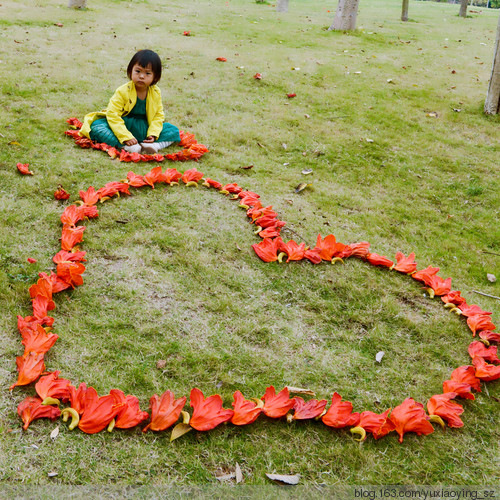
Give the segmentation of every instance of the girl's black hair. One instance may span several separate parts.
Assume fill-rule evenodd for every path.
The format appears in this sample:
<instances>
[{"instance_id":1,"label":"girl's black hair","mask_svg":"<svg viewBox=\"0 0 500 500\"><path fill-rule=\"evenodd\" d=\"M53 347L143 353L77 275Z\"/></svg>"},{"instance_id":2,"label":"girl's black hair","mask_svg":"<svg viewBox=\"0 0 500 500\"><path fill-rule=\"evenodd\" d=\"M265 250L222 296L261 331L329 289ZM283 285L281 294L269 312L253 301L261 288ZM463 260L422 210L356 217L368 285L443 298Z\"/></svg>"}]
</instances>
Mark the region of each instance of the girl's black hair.
<instances>
[{"instance_id":1,"label":"girl's black hair","mask_svg":"<svg viewBox=\"0 0 500 500\"><path fill-rule=\"evenodd\" d=\"M152 84L156 84L161 78L162 66L161 60L157 53L153 51L149 50L140 50L133 56L128 65L127 70L127 76L131 79L132 72L132 68L137 64L145 68L146 68L150 65L154 75L154 78Z\"/></svg>"}]
</instances>

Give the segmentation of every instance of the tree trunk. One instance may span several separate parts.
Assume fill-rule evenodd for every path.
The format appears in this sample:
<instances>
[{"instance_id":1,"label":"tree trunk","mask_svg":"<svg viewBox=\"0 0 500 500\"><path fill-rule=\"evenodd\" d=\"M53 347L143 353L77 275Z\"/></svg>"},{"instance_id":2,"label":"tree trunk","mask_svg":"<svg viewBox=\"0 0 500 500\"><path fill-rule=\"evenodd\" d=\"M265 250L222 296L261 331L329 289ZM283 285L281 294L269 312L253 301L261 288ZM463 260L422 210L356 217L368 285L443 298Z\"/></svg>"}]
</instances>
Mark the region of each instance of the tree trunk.
<instances>
[{"instance_id":1,"label":"tree trunk","mask_svg":"<svg viewBox=\"0 0 500 500\"><path fill-rule=\"evenodd\" d=\"M500 114L500 15L499 17L494 54L493 66L484 108L486 114Z\"/></svg>"},{"instance_id":2,"label":"tree trunk","mask_svg":"<svg viewBox=\"0 0 500 500\"><path fill-rule=\"evenodd\" d=\"M409 0L403 0L402 3L402 10L401 21L405 21L404 22L408 21L408 16Z\"/></svg>"},{"instance_id":3,"label":"tree trunk","mask_svg":"<svg viewBox=\"0 0 500 500\"><path fill-rule=\"evenodd\" d=\"M464 17L465 18L467 14L467 10L468 2L470 0L461 0L459 15L460 17Z\"/></svg>"},{"instance_id":4,"label":"tree trunk","mask_svg":"<svg viewBox=\"0 0 500 500\"><path fill-rule=\"evenodd\" d=\"M276 12L281 12L285 13L288 12L289 0L277 0L276 8Z\"/></svg>"},{"instance_id":5,"label":"tree trunk","mask_svg":"<svg viewBox=\"0 0 500 500\"><path fill-rule=\"evenodd\" d=\"M359 0L339 0L337 9L334 20L332 24L329 28L329 30L338 30L342 31L353 30L356 28L356 20Z\"/></svg>"},{"instance_id":6,"label":"tree trunk","mask_svg":"<svg viewBox=\"0 0 500 500\"><path fill-rule=\"evenodd\" d=\"M86 0L69 0L68 5L69 8L86 8Z\"/></svg>"}]
</instances>

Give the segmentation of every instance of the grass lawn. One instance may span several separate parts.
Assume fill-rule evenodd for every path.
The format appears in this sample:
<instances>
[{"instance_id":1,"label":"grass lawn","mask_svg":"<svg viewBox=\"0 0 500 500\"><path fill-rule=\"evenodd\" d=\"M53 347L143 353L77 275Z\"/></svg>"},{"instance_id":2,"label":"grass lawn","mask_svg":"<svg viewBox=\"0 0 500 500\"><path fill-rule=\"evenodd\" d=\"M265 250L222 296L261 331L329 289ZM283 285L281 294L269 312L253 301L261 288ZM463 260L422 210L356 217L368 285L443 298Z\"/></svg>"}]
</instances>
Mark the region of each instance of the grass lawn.
<instances>
[{"instance_id":1,"label":"grass lawn","mask_svg":"<svg viewBox=\"0 0 500 500\"><path fill-rule=\"evenodd\" d=\"M453 288L500 320L500 283L487 280L488 273L500 278L499 180L500 118L485 116L482 111L491 69L498 11L471 7L468 19L458 18L459 5L410 1L410 22L400 22L400 0L362 0L355 33L328 32L337 1L292 0L288 14L277 14L273 5L244 0L182 2L89 0L88 10L72 11L60 0L18 2L3 0L0 8L0 286L2 346L0 353L0 480L3 486L104 484L170 486L221 483L217 478L241 466L244 485L268 485L267 494L277 494L265 473L300 474L302 486L382 484L499 485L498 411L500 398L499 382L486 383L474 401L462 400L464 428L441 430L423 438L409 433L399 445L395 432L378 441L356 442L348 430L333 430L318 422L288 423L264 418L245 428L223 425L208 433L192 432L170 444L170 431L143 434L139 428L89 436L58 421L38 420L23 432L15 408L34 388L30 386L6 390L16 379L15 358L23 353L15 317L31 315L28 288L42 271L53 269L52 256L59 250L60 214L84 190L125 178L129 170L143 175L156 164L117 162L101 152L78 148L65 134L67 118L104 108L114 89L126 81L125 67L135 51L147 47L159 53L165 66L161 86L167 120L192 133L211 150L199 163L163 164L184 171L194 166L207 177L254 191L287 222L281 236L314 246L317 235L333 233L343 243L370 241L372 251L393 258L396 252L415 253L419 267L440 266L440 276L453 278ZM146 411L151 396L171 389L178 398L197 386L207 395L219 393L229 408L236 389L248 397L261 397L269 385L304 387L328 401L337 390L355 409L381 412L411 397L425 404L457 366L469 364L470 332L463 319L444 310L440 298L430 300L417 282L406 276L350 259L343 264L263 263L250 247L259 241L243 210L215 190L160 185L103 203L98 220L87 221L82 249L88 251L84 286L57 295L54 330L60 338L45 359L49 372L57 369L74 384L85 382L104 394L114 387L137 396ZM72 194L68 202L55 201L53 194L59 184ZM28 163L35 175L22 177L16 170L16 162ZM293 190L301 181L312 184L298 195ZM49 434L58 424L61 430L55 440ZM379 350L386 353L380 364L374 360Z\"/></svg>"}]
</instances>

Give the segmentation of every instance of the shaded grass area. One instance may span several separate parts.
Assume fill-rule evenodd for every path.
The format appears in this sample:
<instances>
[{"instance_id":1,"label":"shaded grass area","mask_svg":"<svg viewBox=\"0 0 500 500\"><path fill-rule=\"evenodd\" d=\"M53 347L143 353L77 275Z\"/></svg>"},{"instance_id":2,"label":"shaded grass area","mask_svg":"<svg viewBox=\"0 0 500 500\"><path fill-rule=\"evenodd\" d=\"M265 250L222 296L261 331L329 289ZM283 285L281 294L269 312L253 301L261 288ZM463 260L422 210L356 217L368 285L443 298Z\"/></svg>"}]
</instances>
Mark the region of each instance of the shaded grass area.
<instances>
[{"instance_id":1,"label":"shaded grass area","mask_svg":"<svg viewBox=\"0 0 500 500\"><path fill-rule=\"evenodd\" d=\"M464 21L456 16L457 6L420 2L411 3L411 23L399 23L399 2L373 0L361 6L358 31L349 34L324 31L331 21L327 2L291 2L289 14L277 16L271 6L232 0L226 4L103 1L79 13L52 2L27 6L2 1L0 107L0 283L2 343L0 378L5 388L15 379L14 359L21 351L14 316L30 314L27 289L39 271L47 271L59 244L61 204L52 198L59 183L77 199L78 190L126 177L128 169L144 174L152 165L120 164L95 151L81 150L63 136L66 118L104 107L114 88L125 81L125 67L134 51L146 46L160 52L165 66L161 85L168 120L193 133L212 150L196 168L218 181L235 182L257 193L288 222L283 236L314 244L317 234L334 233L341 242L370 241L376 253L416 252L419 268L437 264L470 301L499 316L498 300L474 295L473 289L499 296L498 284L485 280L486 272L499 274L498 118L482 114L493 48L496 12L486 10ZM150 396L170 388L180 397L196 385L207 394L220 393L228 407L236 388L249 397L260 397L269 384L308 387L327 400L335 390L354 403L355 410L383 411L410 396L424 403L457 366L467 364L470 336L462 320L444 311L438 300L430 301L412 279L352 260L343 265L263 264L249 246L258 241L242 210L212 191L162 186L103 204L98 221L88 221L83 248L89 252L84 287L57 297L55 332L61 336L46 363L74 383L85 381L104 393L115 387L137 395L146 410ZM263 418L246 428L222 426L207 434L193 432L170 444L169 433L143 435L139 429L90 437L62 428L55 442L48 436L56 424L39 420L23 434L14 408L33 388L0 394L1 482L46 484L50 483L189 484L216 482L215 473L241 464L245 484L266 484L265 472L301 473L303 484L498 484L498 383L492 383L473 401L463 401L465 429L437 431L426 439L407 434L401 447L392 435L380 441L354 442L347 431L333 431L315 422L287 424ZM17 162L29 162L36 176L21 178L14 169ZM292 189L302 180L313 186L297 196ZM379 365L374 358L381 349L386 354ZM39 260L34 266L26 263L28 255Z\"/></svg>"}]
</instances>

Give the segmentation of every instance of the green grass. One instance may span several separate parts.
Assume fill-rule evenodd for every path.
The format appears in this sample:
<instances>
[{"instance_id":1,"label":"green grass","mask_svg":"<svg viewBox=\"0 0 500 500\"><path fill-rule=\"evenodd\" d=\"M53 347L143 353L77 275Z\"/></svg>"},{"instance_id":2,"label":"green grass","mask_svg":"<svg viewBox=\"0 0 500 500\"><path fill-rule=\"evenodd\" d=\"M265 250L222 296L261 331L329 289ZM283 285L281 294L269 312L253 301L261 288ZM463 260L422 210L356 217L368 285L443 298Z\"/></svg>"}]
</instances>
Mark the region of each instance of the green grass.
<instances>
[{"instance_id":1,"label":"green grass","mask_svg":"<svg viewBox=\"0 0 500 500\"><path fill-rule=\"evenodd\" d=\"M498 11L484 9L466 19L458 18L458 5L429 2L411 2L409 23L399 22L400 2L389 0L362 1L355 33L328 32L335 6L325 1L290 2L290 13L277 15L272 6L251 1L208 2L112 1L90 2L87 11L72 11L54 0L23 5L9 0L2 2L0 29L0 287L2 339L0 378L5 389L16 379L15 357L22 353L15 315L30 315L29 287L39 272L53 269L51 259L59 247L61 204L52 195L60 183L78 200L78 190L125 178L129 170L143 174L153 165L117 163L102 153L78 148L64 134L67 118L103 108L115 88L126 80L125 67L135 50L146 47L158 51L165 65L161 85L167 120L192 133L212 151L197 164L176 165L181 171L195 166L207 176L224 183L235 182L257 193L288 223L282 235L314 245L317 234L333 233L342 242L370 241L374 252L388 256L415 251L420 268L436 264L469 301L500 317L498 300L474 293L500 296L499 284L487 281L487 272L500 277L499 184L499 119L482 113L491 66ZM46 358L47 367L76 384L85 381L104 394L114 387L138 396L145 410L152 394L171 389L180 397L196 385L207 395L221 393L227 408L237 388L248 397L261 397L268 385L308 387L327 400L335 390L353 402L355 410L383 411L410 396L422 402L438 392L454 368L471 362L466 350L471 338L464 322L427 297L413 279L352 260L342 265L264 264L249 246L259 241L241 208L212 189L156 186L100 205L100 219L88 221L83 248L89 253L84 287L57 295L55 331L61 337ZM88 436L62 425L54 442L48 434L58 424L39 419L24 433L15 409L21 400L34 392L32 387L0 392L0 480L4 485L101 484L166 486L217 483L216 474L240 463L246 485L270 485L264 473L301 474L301 485L408 484L498 485L498 416L499 382L486 384L475 401L463 401L465 427L421 437L408 433L400 446L394 434L378 441L355 442L348 431L334 431L316 422L288 424L263 418L247 427L222 426L208 433L193 432L170 444L168 432L142 434L139 429ZM29 162L34 177L20 177L14 165ZM293 187L306 180L313 185L296 196ZM375 362L376 353L386 352L381 364Z\"/></svg>"}]
</instances>

